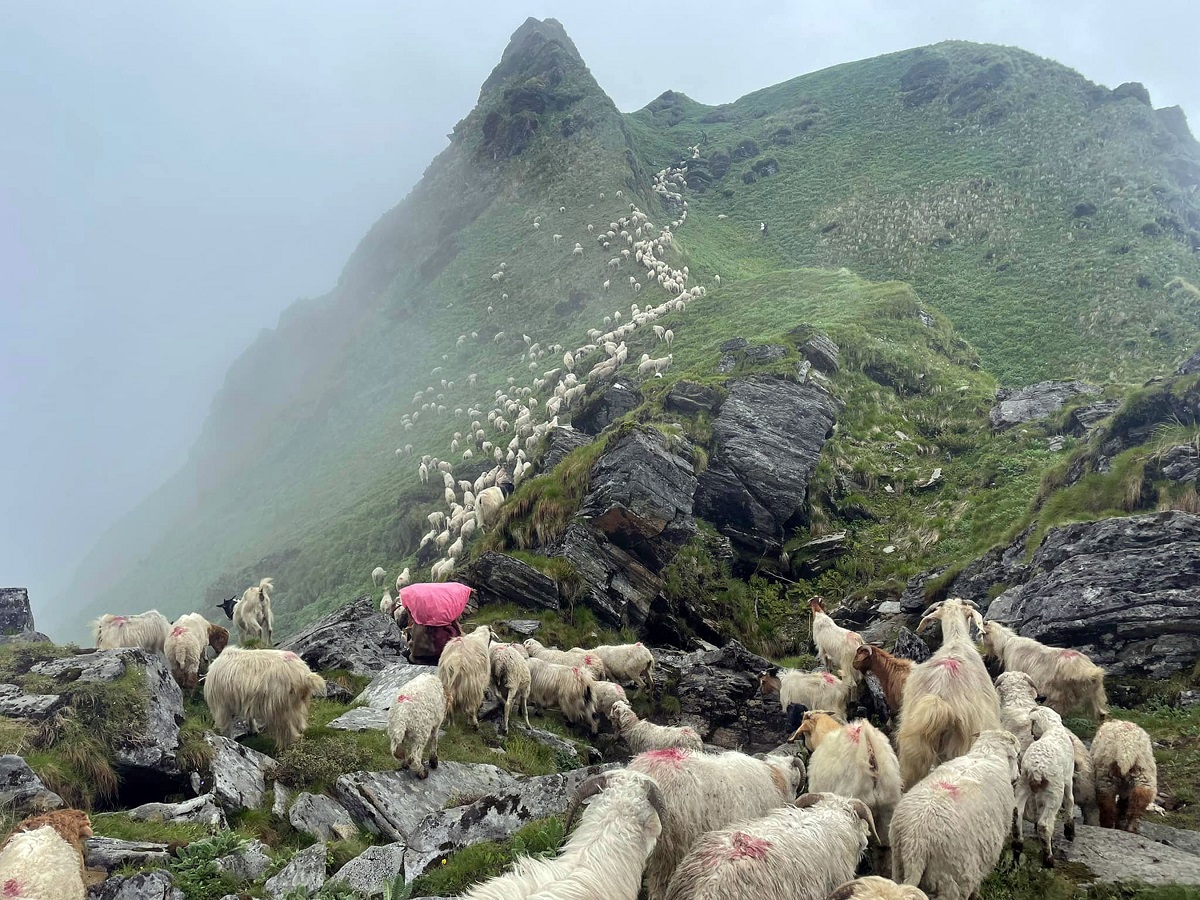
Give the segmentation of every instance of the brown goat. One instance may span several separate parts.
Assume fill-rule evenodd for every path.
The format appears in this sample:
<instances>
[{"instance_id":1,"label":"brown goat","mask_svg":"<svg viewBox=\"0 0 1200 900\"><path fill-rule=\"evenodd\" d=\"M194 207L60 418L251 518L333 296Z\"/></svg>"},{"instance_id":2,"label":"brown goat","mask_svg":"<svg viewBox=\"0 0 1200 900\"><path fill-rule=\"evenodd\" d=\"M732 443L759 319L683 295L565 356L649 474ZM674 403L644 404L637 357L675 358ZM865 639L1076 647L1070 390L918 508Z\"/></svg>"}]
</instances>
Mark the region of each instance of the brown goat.
<instances>
[{"instance_id":1,"label":"brown goat","mask_svg":"<svg viewBox=\"0 0 1200 900\"><path fill-rule=\"evenodd\" d=\"M858 648L852 662L853 667L856 671L864 673L870 672L876 675L883 689L891 718L895 718L899 714L905 684L914 665L913 661L895 656L881 648L870 645L865 645Z\"/></svg>"},{"instance_id":2,"label":"brown goat","mask_svg":"<svg viewBox=\"0 0 1200 900\"><path fill-rule=\"evenodd\" d=\"M26 818L15 827L9 837L19 832L33 831L44 826L51 826L66 841L83 855L84 849L84 841L93 835L91 824L88 816L85 812L75 809L64 809Z\"/></svg>"}]
</instances>

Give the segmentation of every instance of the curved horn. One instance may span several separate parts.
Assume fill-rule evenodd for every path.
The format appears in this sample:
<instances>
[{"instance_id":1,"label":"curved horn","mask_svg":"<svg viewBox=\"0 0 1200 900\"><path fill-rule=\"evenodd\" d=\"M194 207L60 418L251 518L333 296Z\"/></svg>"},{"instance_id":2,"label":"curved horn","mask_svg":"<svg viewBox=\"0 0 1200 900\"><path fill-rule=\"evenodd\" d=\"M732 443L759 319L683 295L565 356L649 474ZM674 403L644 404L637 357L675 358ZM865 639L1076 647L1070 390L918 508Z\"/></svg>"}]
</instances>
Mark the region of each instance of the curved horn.
<instances>
[{"instance_id":1,"label":"curved horn","mask_svg":"<svg viewBox=\"0 0 1200 900\"><path fill-rule=\"evenodd\" d=\"M580 808L584 801L600 792L609 785L609 774L601 774L588 779L580 785L567 810L567 816L564 828L564 833L569 833Z\"/></svg>"},{"instance_id":2,"label":"curved horn","mask_svg":"<svg viewBox=\"0 0 1200 900\"><path fill-rule=\"evenodd\" d=\"M665 816L665 805L664 800L657 784L651 780L647 779L647 801L659 817L661 823Z\"/></svg>"},{"instance_id":3,"label":"curved horn","mask_svg":"<svg viewBox=\"0 0 1200 900\"><path fill-rule=\"evenodd\" d=\"M812 807L824 799L822 794L818 793L805 793L795 800L792 804L794 808L801 809Z\"/></svg>"},{"instance_id":4,"label":"curved horn","mask_svg":"<svg viewBox=\"0 0 1200 900\"><path fill-rule=\"evenodd\" d=\"M852 799L850 802L851 807L860 818L867 823L869 830L871 836L877 845L881 842L877 831L873 816L869 807L861 799Z\"/></svg>"}]
</instances>

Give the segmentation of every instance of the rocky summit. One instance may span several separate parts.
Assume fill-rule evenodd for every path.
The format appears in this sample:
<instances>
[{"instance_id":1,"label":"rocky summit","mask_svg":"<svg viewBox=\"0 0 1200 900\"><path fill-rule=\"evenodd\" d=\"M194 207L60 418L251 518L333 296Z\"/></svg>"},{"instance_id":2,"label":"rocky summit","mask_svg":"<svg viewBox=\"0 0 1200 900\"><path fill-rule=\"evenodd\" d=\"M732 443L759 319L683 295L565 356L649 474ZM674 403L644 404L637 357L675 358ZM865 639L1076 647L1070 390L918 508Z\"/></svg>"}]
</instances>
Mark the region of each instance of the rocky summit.
<instances>
[{"instance_id":1,"label":"rocky summit","mask_svg":"<svg viewBox=\"0 0 1200 900\"><path fill-rule=\"evenodd\" d=\"M370 229L327 294L296 304L232 366L183 469L100 541L63 597L33 600L74 624L56 643L37 631L26 591L0 588L0 804L13 820L67 807L90 811L94 833L84 853L91 898L458 897L523 856L550 858L566 843L565 813L580 786L626 767L643 734L600 708L594 730L561 695L510 708L488 672L478 729L457 716L443 720L425 779L403 767L388 739L389 716L439 668L409 661L410 639L391 611L407 584L454 580L474 589L461 624L489 626L496 640L562 649L580 684L600 648L641 643L654 665L621 678L632 712L695 752L798 756L821 769L795 731L819 702L876 725L894 745L908 696L877 671L860 679L838 658L864 640L912 662L957 671L975 661L973 610L965 641L932 622L958 598L1057 657L1102 666L1110 717L1146 731L1136 802L1147 806L1137 832L1060 821L1052 858L1001 851L967 892L983 898L1180 898L1200 887L1200 626L1200 324L1200 149L1179 109L1157 109L1141 84L1107 87L1020 49L950 41L814 72L715 107L667 89L639 111L617 110L558 21L526 20L414 190ZM219 730L204 687L181 689L159 644L95 650L84 622L105 613L132 616L152 596L169 621L196 610L232 627L215 607L269 578L277 647L325 679L295 742L270 738L260 709ZM816 596L848 632L819 654L809 600ZM1080 705L1062 711L1088 762L1099 723ZM1019 663L997 651L984 661L993 676ZM873 848L861 871L890 873ZM1097 782L1113 775L1099 740ZM800 695L810 681L846 694Z\"/></svg>"}]
</instances>

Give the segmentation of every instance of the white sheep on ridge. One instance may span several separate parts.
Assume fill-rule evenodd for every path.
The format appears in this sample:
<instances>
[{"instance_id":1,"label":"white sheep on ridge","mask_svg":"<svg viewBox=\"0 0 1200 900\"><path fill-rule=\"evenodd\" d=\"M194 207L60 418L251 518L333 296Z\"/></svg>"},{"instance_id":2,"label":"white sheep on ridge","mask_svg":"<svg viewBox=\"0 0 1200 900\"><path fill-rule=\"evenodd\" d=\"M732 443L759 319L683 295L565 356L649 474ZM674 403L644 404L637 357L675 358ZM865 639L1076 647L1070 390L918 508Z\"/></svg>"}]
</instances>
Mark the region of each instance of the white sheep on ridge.
<instances>
[{"instance_id":1,"label":"white sheep on ridge","mask_svg":"<svg viewBox=\"0 0 1200 900\"><path fill-rule=\"evenodd\" d=\"M307 726L308 711L312 696L324 696L325 681L313 673L299 656L293 652L268 649L250 649L231 647L220 654L210 667L204 685L204 699L213 715L215 730L228 737L234 720L241 719L271 737L279 750L284 750L302 735Z\"/></svg>"},{"instance_id":2,"label":"white sheep on ridge","mask_svg":"<svg viewBox=\"0 0 1200 900\"><path fill-rule=\"evenodd\" d=\"M249 639L263 639L269 645L273 645L273 615L269 595L273 585L273 578L262 578L258 585L248 588L234 607L232 615L233 620L238 629L240 641L244 644Z\"/></svg>"},{"instance_id":3,"label":"white sheep on ridge","mask_svg":"<svg viewBox=\"0 0 1200 900\"><path fill-rule=\"evenodd\" d=\"M401 688L389 711L388 730L391 752L396 759L403 761L412 772L422 779L428 777L428 768L438 768L438 734L444 720L446 709L445 690L436 674L426 673L414 677ZM429 760L427 768L423 760L427 754Z\"/></svg>"},{"instance_id":4,"label":"white sheep on ridge","mask_svg":"<svg viewBox=\"0 0 1200 900\"><path fill-rule=\"evenodd\" d=\"M677 747L703 751L703 743L699 735L693 728L686 726L664 726L640 719L626 701L616 701L611 705L609 716L618 734L625 742L631 753L636 754L648 751Z\"/></svg>"},{"instance_id":5,"label":"white sheep on ridge","mask_svg":"<svg viewBox=\"0 0 1200 900\"><path fill-rule=\"evenodd\" d=\"M155 609L141 614L124 616L107 614L101 616L91 624L96 648L102 650L125 648L139 648L158 655L163 655L165 643L170 631L170 624L166 618Z\"/></svg>"}]
</instances>

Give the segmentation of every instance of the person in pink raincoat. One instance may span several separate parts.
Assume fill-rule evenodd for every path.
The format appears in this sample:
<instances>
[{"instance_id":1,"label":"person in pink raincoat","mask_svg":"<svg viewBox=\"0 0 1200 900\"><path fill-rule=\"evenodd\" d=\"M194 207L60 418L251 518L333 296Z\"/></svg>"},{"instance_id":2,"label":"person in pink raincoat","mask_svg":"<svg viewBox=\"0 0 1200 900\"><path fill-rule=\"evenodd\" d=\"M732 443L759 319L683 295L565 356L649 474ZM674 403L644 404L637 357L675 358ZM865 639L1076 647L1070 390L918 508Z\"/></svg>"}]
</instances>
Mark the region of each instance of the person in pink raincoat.
<instances>
[{"instance_id":1,"label":"person in pink raincoat","mask_svg":"<svg viewBox=\"0 0 1200 900\"><path fill-rule=\"evenodd\" d=\"M401 590L400 601L404 609L397 617L397 622L408 638L408 660L413 664L436 665L445 646L451 639L463 635L460 619L472 591L468 586L453 582L408 585Z\"/></svg>"}]
</instances>

